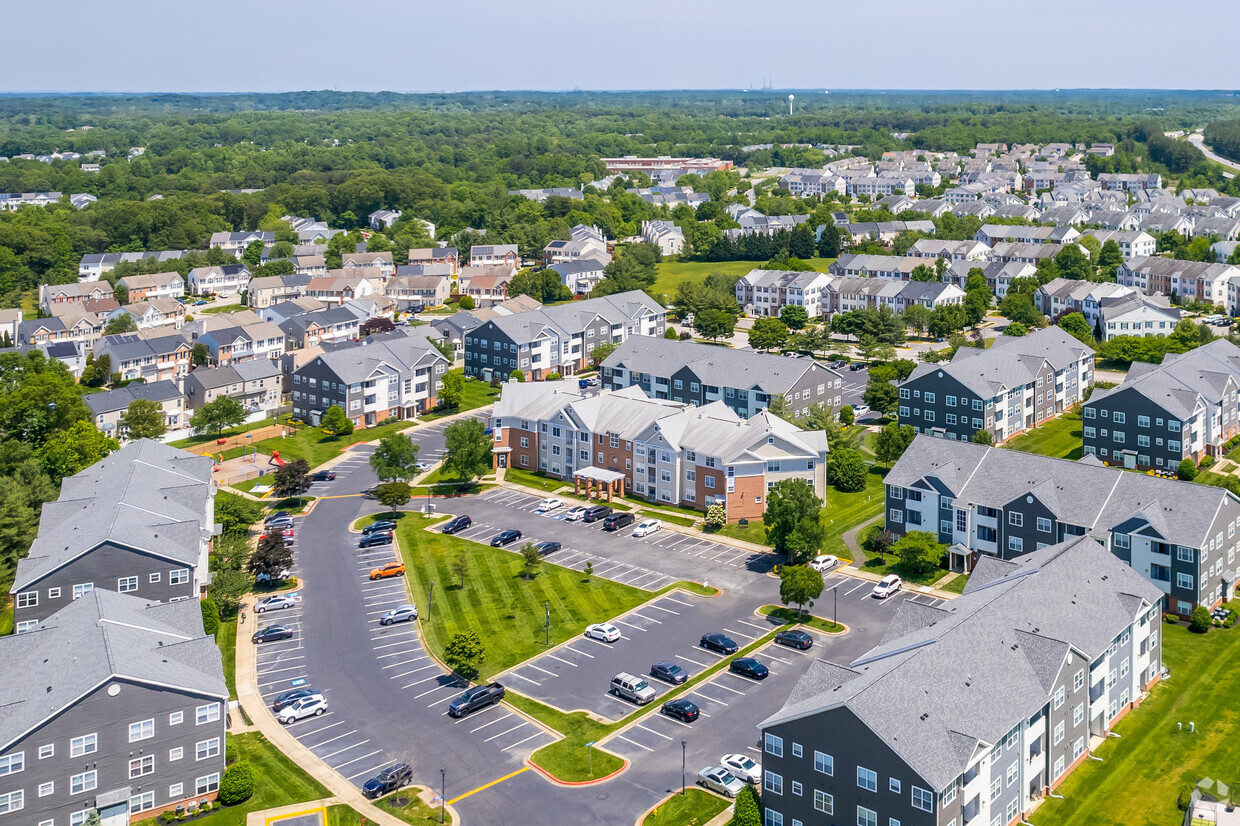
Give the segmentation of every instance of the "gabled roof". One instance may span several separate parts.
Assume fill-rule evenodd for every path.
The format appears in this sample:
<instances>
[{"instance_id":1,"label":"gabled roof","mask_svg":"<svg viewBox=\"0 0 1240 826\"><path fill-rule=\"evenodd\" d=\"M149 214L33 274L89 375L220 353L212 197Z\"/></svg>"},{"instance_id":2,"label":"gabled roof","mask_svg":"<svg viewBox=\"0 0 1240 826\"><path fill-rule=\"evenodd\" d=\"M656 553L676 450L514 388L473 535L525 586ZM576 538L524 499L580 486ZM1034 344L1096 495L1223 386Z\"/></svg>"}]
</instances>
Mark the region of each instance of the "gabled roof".
<instances>
[{"instance_id":1,"label":"gabled roof","mask_svg":"<svg viewBox=\"0 0 1240 826\"><path fill-rule=\"evenodd\" d=\"M326 350L317 358L303 366L301 370L320 365L325 366L344 384L360 383L372 377L378 372L389 371L404 375L411 375L416 368L428 366L448 360L425 338L420 336L394 336L381 338L366 339L334 349Z\"/></svg>"},{"instance_id":2,"label":"gabled roof","mask_svg":"<svg viewBox=\"0 0 1240 826\"><path fill-rule=\"evenodd\" d=\"M983 399L988 399L1003 391L1027 384L1035 379L1043 364L1049 364L1053 370L1061 370L1090 353L1090 349L1055 325L1021 337L1002 336L987 350L961 347L951 362L940 364L921 363L903 384L909 384L940 373L952 377Z\"/></svg>"},{"instance_id":3,"label":"gabled roof","mask_svg":"<svg viewBox=\"0 0 1240 826\"><path fill-rule=\"evenodd\" d=\"M1086 406L1092 406L1114 395L1125 392L1137 392L1182 419L1192 416L1200 399L1211 405L1222 405L1226 394L1240 384L1240 349L1225 339L1218 339L1184 354L1167 354L1160 365L1135 364L1123 383L1117 387L1094 392Z\"/></svg>"},{"instance_id":4,"label":"gabled roof","mask_svg":"<svg viewBox=\"0 0 1240 826\"><path fill-rule=\"evenodd\" d=\"M148 383L135 382L122 387L84 396L83 400L94 415L98 415L126 410L133 401L140 399L154 401L161 404L181 397L181 392L176 383L168 380Z\"/></svg>"}]
</instances>

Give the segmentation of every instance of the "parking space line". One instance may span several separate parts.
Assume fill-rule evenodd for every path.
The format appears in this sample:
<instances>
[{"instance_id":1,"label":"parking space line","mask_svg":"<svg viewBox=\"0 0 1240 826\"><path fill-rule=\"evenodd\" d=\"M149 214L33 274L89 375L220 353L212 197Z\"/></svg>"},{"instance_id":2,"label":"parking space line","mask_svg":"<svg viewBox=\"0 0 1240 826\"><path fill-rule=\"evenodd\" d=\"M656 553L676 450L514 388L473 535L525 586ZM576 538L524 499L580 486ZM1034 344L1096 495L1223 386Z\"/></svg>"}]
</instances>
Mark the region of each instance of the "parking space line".
<instances>
[{"instance_id":1,"label":"parking space line","mask_svg":"<svg viewBox=\"0 0 1240 826\"><path fill-rule=\"evenodd\" d=\"M772 660L786 664L789 664L793 661L782 659L771 654L768 652L763 655Z\"/></svg>"},{"instance_id":2,"label":"parking space line","mask_svg":"<svg viewBox=\"0 0 1240 826\"><path fill-rule=\"evenodd\" d=\"M649 728L642 724L637 724L636 728L639 728L650 733L669 741L673 740L673 738Z\"/></svg>"},{"instance_id":3,"label":"parking space line","mask_svg":"<svg viewBox=\"0 0 1240 826\"><path fill-rule=\"evenodd\" d=\"M470 730L470 733L473 733L489 726L510 718L514 715L508 713L503 716L495 719L482 725ZM462 722L467 718L462 718Z\"/></svg>"},{"instance_id":4,"label":"parking space line","mask_svg":"<svg viewBox=\"0 0 1240 826\"><path fill-rule=\"evenodd\" d=\"M298 674L292 677L283 677L277 680L260 683L257 684L261 688L277 685L282 685L289 682L293 679L301 678L305 674Z\"/></svg>"},{"instance_id":5,"label":"parking space line","mask_svg":"<svg viewBox=\"0 0 1240 826\"><path fill-rule=\"evenodd\" d=\"M456 688L451 686L438 686L436 687L417 695L415 695L414 699L419 699L425 696L427 696L441 690L441 688ZM407 688L411 686L406 686L403 688ZM426 682L424 680L419 682Z\"/></svg>"},{"instance_id":6,"label":"parking space line","mask_svg":"<svg viewBox=\"0 0 1240 826\"><path fill-rule=\"evenodd\" d=\"M392 639L399 636L406 636L412 634L416 634L417 630L407 630L409 631L383 633L379 636L371 637L371 641Z\"/></svg>"},{"instance_id":7,"label":"parking space line","mask_svg":"<svg viewBox=\"0 0 1240 826\"><path fill-rule=\"evenodd\" d=\"M344 734L338 735L315 745L304 744L312 750L326 745L330 743L356 733L356 728Z\"/></svg>"},{"instance_id":8,"label":"parking space line","mask_svg":"<svg viewBox=\"0 0 1240 826\"><path fill-rule=\"evenodd\" d=\"M511 732L528 725L526 721L522 720L518 725L485 739L484 742L489 742Z\"/></svg>"},{"instance_id":9,"label":"parking space line","mask_svg":"<svg viewBox=\"0 0 1240 826\"><path fill-rule=\"evenodd\" d=\"M381 753L382 750L376 750L362 756L338 765L338 766L332 767L337 771L348 765Z\"/></svg>"},{"instance_id":10,"label":"parking space line","mask_svg":"<svg viewBox=\"0 0 1240 826\"><path fill-rule=\"evenodd\" d=\"M347 777L348 780L354 780L359 777L364 775L373 773L381 767L389 764L385 761L379 764L369 767Z\"/></svg>"},{"instance_id":11,"label":"parking space line","mask_svg":"<svg viewBox=\"0 0 1240 826\"><path fill-rule=\"evenodd\" d=\"M758 629L764 633L770 629L763 626L752 623L745 620L738 620L738 624L743 624L752 628Z\"/></svg>"},{"instance_id":12,"label":"parking space line","mask_svg":"<svg viewBox=\"0 0 1240 826\"><path fill-rule=\"evenodd\" d=\"M656 604L652 603L646 606L652 608L659 610L678 616L680 615L679 612L670 609L664 608Z\"/></svg>"},{"instance_id":13,"label":"parking space line","mask_svg":"<svg viewBox=\"0 0 1240 826\"><path fill-rule=\"evenodd\" d=\"M388 643L383 645L377 646L373 646L372 649L377 651L382 649L396 646L405 645L409 644L409 641L398 641L400 642Z\"/></svg>"},{"instance_id":14,"label":"parking space line","mask_svg":"<svg viewBox=\"0 0 1240 826\"><path fill-rule=\"evenodd\" d=\"M724 631L729 634L740 637L747 640L751 640L756 639L758 635L752 635L742 634L731 629L724 627Z\"/></svg>"},{"instance_id":15,"label":"parking space line","mask_svg":"<svg viewBox=\"0 0 1240 826\"><path fill-rule=\"evenodd\" d=\"M501 751L506 751L521 745L542 735L544 733L540 731L522 740L501 749Z\"/></svg>"},{"instance_id":16,"label":"parking space line","mask_svg":"<svg viewBox=\"0 0 1240 826\"><path fill-rule=\"evenodd\" d=\"M713 681L709 684L729 692L743 696L745 696L746 692L741 691L734 689L722 684L717 681Z\"/></svg>"},{"instance_id":17,"label":"parking space line","mask_svg":"<svg viewBox=\"0 0 1240 826\"><path fill-rule=\"evenodd\" d=\"M709 667L709 664L700 662L684 656L682 655L675 655L676 659L681 659L699 666L705 668Z\"/></svg>"},{"instance_id":18,"label":"parking space line","mask_svg":"<svg viewBox=\"0 0 1240 826\"><path fill-rule=\"evenodd\" d=\"M272 674L284 672L292 670L299 670L305 667L300 664L284 668L274 669L270 669L263 671L258 671L257 674L260 677L267 676Z\"/></svg>"},{"instance_id":19,"label":"parking space line","mask_svg":"<svg viewBox=\"0 0 1240 826\"><path fill-rule=\"evenodd\" d=\"M656 624L662 624L662 621L651 618L640 614L635 611L630 615L632 616L640 618Z\"/></svg>"},{"instance_id":20,"label":"parking space line","mask_svg":"<svg viewBox=\"0 0 1240 826\"><path fill-rule=\"evenodd\" d=\"M686 602L671 596L667 596L663 598L667 601L675 602L688 607L694 607L694 603Z\"/></svg>"},{"instance_id":21,"label":"parking space line","mask_svg":"<svg viewBox=\"0 0 1240 826\"><path fill-rule=\"evenodd\" d=\"M649 630L618 619L615 623L644 632Z\"/></svg>"},{"instance_id":22,"label":"parking space line","mask_svg":"<svg viewBox=\"0 0 1240 826\"><path fill-rule=\"evenodd\" d=\"M560 675L542 668L531 662L532 663L526 663L527 666L546 674L557 677Z\"/></svg>"},{"instance_id":23,"label":"parking space line","mask_svg":"<svg viewBox=\"0 0 1240 826\"><path fill-rule=\"evenodd\" d=\"M653 749L642 744L632 740L623 735L617 735L617 738L623 740L648 752L653 752Z\"/></svg>"},{"instance_id":24,"label":"parking space line","mask_svg":"<svg viewBox=\"0 0 1240 826\"><path fill-rule=\"evenodd\" d=\"M320 757L319 759L325 762L332 757L356 747L370 742L369 737L368 739L350 745L331 753Z\"/></svg>"},{"instance_id":25,"label":"parking space line","mask_svg":"<svg viewBox=\"0 0 1240 826\"><path fill-rule=\"evenodd\" d=\"M725 707L729 707L728 703L704 693L699 689L692 692L692 694L706 699L711 702L716 703Z\"/></svg>"},{"instance_id":26,"label":"parking space line","mask_svg":"<svg viewBox=\"0 0 1240 826\"><path fill-rule=\"evenodd\" d=\"M414 648L399 652L393 652L377 656L376 659L382 659L405 655L411 653L416 653L422 650L419 646ZM422 659L420 657L415 659Z\"/></svg>"},{"instance_id":27,"label":"parking space line","mask_svg":"<svg viewBox=\"0 0 1240 826\"><path fill-rule=\"evenodd\" d=\"M579 666L576 664L558 657L553 654L547 654L547 656L558 661L566 664L575 668Z\"/></svg>"},{"instance_id":28,"label":"parking space line","mask_svg":"<svg viewBox=\"0 0 1240 826\"><path fill-rule=\"evenodd\" d=\"M845 596L847 596L859 589L865 587L871 583L863 580L851 589L845 592Z\"/></svg>"},{"instance_id":29,"label":"parking space line","mask_svg":"<svg viewBox=\"0 0 1240 826\"><path fill-rule=\"evenodd\" d=\"M339 721L309 732L305 732L300 735L300 738L309 737L340 725L345 725L344 721Z\"/></svg>"},{"instance_id":30,"label":"parking space line","mask_svg":"<svg viewBox=\"0 0 1240 826\"><path fill-rule=\"evenodd\" d=\"M535 685L541 686L542 683L531 679L520 674L516 672L510 672L505 676L510 676L518 678Z\"/></svg>"}]
</instances>

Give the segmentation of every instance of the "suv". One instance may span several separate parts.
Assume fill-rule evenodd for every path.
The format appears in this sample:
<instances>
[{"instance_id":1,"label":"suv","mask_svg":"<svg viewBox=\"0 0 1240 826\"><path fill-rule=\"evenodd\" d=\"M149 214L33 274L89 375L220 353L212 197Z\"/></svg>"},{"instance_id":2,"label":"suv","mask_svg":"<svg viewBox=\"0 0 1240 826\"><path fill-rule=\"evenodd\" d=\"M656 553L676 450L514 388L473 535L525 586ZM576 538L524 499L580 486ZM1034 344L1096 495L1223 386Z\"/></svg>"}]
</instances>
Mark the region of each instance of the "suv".
<instances>
[{"instance_id":1,"label":"suv","mask_svg":"<svg viewBox=\"0 0 1240 826\"><path fill-rule=\"evenodd\" d=\"M897 574L889 574L873 587L872 594L875 598L886 599L902 589L902 580Z\"/></svg>"},{"instance_id":2,"label":"suv","mask_svg":"<svg viewBox=\"0 0 1240 826\"><path fill-rule=\"evenodd\" d=\"M470 527L473 524L471 518L467 515L460 515L448 521L441 529L442 533L451 535Z\"/></svg>"},{"instance_id":3,"label":"suv","mask_svg":"<svg viewBox=\"0 0 1240 826\"><path fill-rule=\"evenodd\" d=\"M393 543L393 533L390 531L380 531L364 535L359 542L359 548L368 548L389 545Z\"/></svg>"},{"instance_id":4,"label":"suv","mask_svg":"<svg viewBox=\"0 0 1240 826\"><path fill-rule=\"evenodd\" d=\"M611 690L619 697L630 700L639 705L643 705L652 701L657 696L655 691L643 678L627 673L619 673L611 680Z\"/></svg>"},{"instance_id":5,"label":"suv","mask_svg":"<svg viewBox=\"0 0 1240 826\"><path fill-rule=\"evenodd\" d=\"M603 521L603 531L617 531L632 524L635 520L633 514L625 512L612 513L605 517Z\"/></svg>"},{"instance_id":6,"label":"suv","mask_svg":"<svg viewBox=\"0 0 1240 826\"><path fill-rule=\"evenodd\" d=\"M296 700L278 713L278 721L286 725L309 716L320 716L327 710L328 706L327 702L321 694L316 694Z\"/></svg>"},{"instance_id":7,"label":"suv","mask_svg":"<svg viewBox=\"0 0 1240 826\"><path fill-rule=\"evenodd\" d=\"M364 784L361 790L364 796L369 799L374 799L395 791L409 784L412 779L412 768L404 763L398 763L390 767L384 769Z\"/></svg>"},{"instance_id":8,"label":"suv","mask_svg":"<svg viewBox=\"0 0 1240 826\"><path fill-rule=\"evenodd\" d=\"M612 508L605 505L596 505L586 509L583 515L582 520L587 523L592 523L608 516L612 513Z\"/></svg>"}]
</instances>

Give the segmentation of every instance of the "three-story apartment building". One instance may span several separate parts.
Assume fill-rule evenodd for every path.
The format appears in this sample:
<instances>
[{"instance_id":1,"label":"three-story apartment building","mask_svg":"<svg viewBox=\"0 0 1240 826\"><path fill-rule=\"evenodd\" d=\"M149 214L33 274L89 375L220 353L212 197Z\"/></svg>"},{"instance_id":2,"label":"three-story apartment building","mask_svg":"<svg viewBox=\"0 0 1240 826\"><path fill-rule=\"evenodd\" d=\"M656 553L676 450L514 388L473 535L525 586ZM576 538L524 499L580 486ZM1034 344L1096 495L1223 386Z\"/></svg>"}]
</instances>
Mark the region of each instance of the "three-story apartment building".
<instances>
[{"instance_id":1,"label":"three-story apartment building","mask_svg":"<svg viewBox=\"0 0 1240 826\"><path fill-rule=\"evenodd\" d=\"M761 316L778 317L784 306L790 305L803 307L810 318L816 318L824 314L830 304L826 299L827 288L834 278L824 273L768 270L756 269L741 278L735 288L737 302L749 312Z\"/></svg>"}]
</instances>

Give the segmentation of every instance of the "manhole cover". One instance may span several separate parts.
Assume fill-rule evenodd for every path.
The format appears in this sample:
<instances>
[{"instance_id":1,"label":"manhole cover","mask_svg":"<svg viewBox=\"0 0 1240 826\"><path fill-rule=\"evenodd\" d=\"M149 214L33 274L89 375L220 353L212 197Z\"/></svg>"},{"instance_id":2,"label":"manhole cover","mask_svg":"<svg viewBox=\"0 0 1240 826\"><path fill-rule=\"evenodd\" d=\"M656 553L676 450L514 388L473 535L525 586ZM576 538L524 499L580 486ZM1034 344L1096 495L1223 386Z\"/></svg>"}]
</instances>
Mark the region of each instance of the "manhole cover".
<instances>
[{"instance_id":1,"label":"manhole cover","mask_svg":"<svg viewBox=\"0 0 1240 826\"><path fill-rule=\"evenodd\" d=\"M609 793L601 793L596 796L596 799L601 801L607 799L609 795L607 794Z\"/></svg>"}]
</instances>

